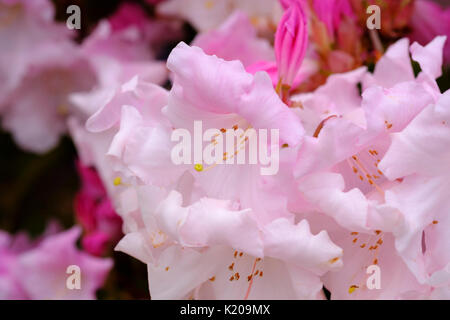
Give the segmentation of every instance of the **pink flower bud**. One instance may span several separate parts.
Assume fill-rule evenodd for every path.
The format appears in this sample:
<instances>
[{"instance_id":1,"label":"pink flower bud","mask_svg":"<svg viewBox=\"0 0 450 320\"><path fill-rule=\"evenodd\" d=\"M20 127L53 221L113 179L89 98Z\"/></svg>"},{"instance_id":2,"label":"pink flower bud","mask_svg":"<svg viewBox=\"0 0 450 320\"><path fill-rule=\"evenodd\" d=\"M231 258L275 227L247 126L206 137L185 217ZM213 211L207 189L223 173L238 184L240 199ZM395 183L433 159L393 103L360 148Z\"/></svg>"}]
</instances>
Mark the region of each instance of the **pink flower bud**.
<instances>
[{"instance_id":1,"label":"pink flower bud","mask_svg":"<svg viewBox=\"0 0 450 320\"><path fill-rule=\"evenodd\" d=\"M307 18L300 2L296 1L292 1L283 16L278 27L275 38L275 49L278 68L278 74L280 82L283 85L291 86L299 70L305 56L308 42Z\"/></svg>"}]
</instances>

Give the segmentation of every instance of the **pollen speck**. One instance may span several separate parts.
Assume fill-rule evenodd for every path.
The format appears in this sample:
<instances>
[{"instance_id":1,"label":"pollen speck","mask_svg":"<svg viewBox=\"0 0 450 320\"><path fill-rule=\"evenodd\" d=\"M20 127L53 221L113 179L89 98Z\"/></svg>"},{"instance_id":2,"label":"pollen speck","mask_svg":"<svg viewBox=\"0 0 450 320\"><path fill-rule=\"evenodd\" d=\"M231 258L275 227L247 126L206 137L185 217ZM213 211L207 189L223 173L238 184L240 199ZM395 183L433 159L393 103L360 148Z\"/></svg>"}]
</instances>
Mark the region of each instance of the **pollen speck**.
<instances>
[{"instance_id":1,"label":"pollen speck","mask_svg":"<svg viewBox=\"0 0 450 320\"><path fill-rule=\"evenodd\" d=\"M348 291L349 293L350 294L354 292L358 287L359 289L359 287L355 285L351 285L353 286L350 286Z\"/></svg>"},{"instance_id":2,"label":"pollen speck","mask_svg":"<svg viewBox=\"0 0 450 320\"><path fill-rule=\"evenodd\" d=\"M196 164L194 167L195 170L199 172L203 171L203 165L201 164Z\"/></svg>"},{"instance_id":3,"label":"pollen speck","mask_svg":"<svg viewBox=\"0 0 450 320\"><path fill-rule=\"evenodd\" d=\"M332 264L339 260L339 257L335 257L335 258L329 260L329 263Z\"/></svg>"},{"instance_id":4,"label":"pollen speck","mask_svg":"<svg viewBox=\"0 0 450 320\"><path fill-rule=\"evenodd\" d=\"M114 186L118 186L122 183L121 181L121 177L118 177L114 178L113 182Z\"/></svg>"}]
</instances>

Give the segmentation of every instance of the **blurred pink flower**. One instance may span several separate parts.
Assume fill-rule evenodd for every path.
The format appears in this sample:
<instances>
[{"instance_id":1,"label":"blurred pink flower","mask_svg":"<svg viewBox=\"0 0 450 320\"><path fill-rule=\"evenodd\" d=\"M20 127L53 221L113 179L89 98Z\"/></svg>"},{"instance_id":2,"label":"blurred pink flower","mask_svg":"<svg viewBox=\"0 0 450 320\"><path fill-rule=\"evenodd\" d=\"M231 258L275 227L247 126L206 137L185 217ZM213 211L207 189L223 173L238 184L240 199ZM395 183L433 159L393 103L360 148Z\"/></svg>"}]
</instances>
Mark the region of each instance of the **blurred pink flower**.
<instances>
[{"instance_id":1,"label":"blurred pink flower","mask_svg":"<svg viewBox=\"0 0 450 320\"><path fill-rule=\"evenodd\" d=\"M101 259L93 257L77 249L76 242L80 235L80 229L75 227L70 230L58 233L51 233L35 241L31 242L22 235L14 237L6 233L0 233L0 298L5 299L95 299L95 293L103 284L113 262L109 259ZM71 290L66 287L66 281L69 276L66 272L69 265L78 265L81 270L81 290Z\"/></svg>"},{"instance_id":2,"label":"blurred pink flower","mask_svg":"<svg viewBox=\"0 0 450 320\"><path fill-rule=\"evenodd\" d=\"M62 41L48 44L43 48L38 48L33 57L28 63L27 71L15 88L11 91L6 100L6 106L2 112L2 126L12 134L16 143L25 150L37 153L44 153L57 145L61 136L67 132L66 121L69 114L85 117L82 113L78 113L69 99L71 93L86 91L92 88L95 83L95 75L89 63L81 57L75 45L69 42ZM30 47L26 50L35 50Z\"/></svg>"},{"instance_id":3,"label":"blurred pink flower","mask_svg":"<svg viewBox=\"0 0 450 320\"><path fill-rule=\"evenodd\" d=\"M148 22L148 18L143 9L139 5L131 3L123 3L119 8L108 20L110 24L113 31L117 31L125 29L131 26L135 26L142 30Z\"/></svg>"},{"instance_id":4,"label":"blurred pink flower","mask_svg":"<svg viewBox=\"0 0 450 320\"><path fill-rule=\"evenodd\" d=\"M184 19L191 24L197 31L202 32L216 29L232 14L237 10L245 12L256 26L264 26L272 24L276 24L281 13L281 7L277 0L259 0L256 6L254 0L166 0L157 6L157 13L161 15L170 16L175 16Z\"/></svg>"},{"instance_id":5,"label":"blurred pink flower","mask_svg":"<svg viewBox=\"0 0 450 320\"><path fill-rule=\"evenodd\" d=\"M412 34L410 35L411 39L417 41L421 44L424 45L433 40L436 36L443 35L450 37L450 8L444 9L440 5L428 0L416 0L414 6L414 10L411 18ZM447 41L444 52L444 55L446 63L450 63L450 41Z\"/></svg>"},{"instance_id":6,"label":"blurred pink flower","mask_svg":"<svg viewBox=\"0 0 450 320\"><path fill-rule=\"evenodd\" d=\"M7 95L20 83L22 77L26 75L29 63L35 56L40 54L41 49L45 50L47 46L54 42L65 41L70 34L65 26L54 22L54 8L49 0L38 0L34 1L20 0L0 0L0 83L2 83L0 90L0 110L5 107Z\"/></svg>"},{"instance_id":7,"label":"blurred pink flower","mask_svg":"<svg viewBox=\"0 0 450 320\"><path fill-rule=\"evenodd\" d=\"M320 20L326 25L329 35L333 38L337 31L340 27L342 18L345 17L355 18L352 7L348 0L313 0L313 7L314 11L318 18Z\"/></svg>"},{"instance_id":8,"label":"blurred pink flower","mask_svg":"<svg viewBox=\"0 0 450 320\"><path fill-rule=\"evenodd\" d=\"M78 160L77 166L81 179L82 184L81 189L76 196L74 204L76 216L84 230L84 234L82 240L83 248L91 254L98 256L102 255L118 241L122 234L121 230L122 222L121 218L117 215L99 177L94 169L86 167Z\"/></svg>"},{"instance_id":9,"label":"blurred pink flower","mask_svg":"<svg viewBox=\"0 0 450 320\"><path fill-rule=\"evenodd\" d=\"M219 28L203 33L199 33L192 43L192 46L197 46L203 49L206 54L215 55L225 60L240 60L246 66L247 66L262 60L274 60L274 51L268 40L258 38L256 28L251 24L250 20L246 14L240 11L235 11Z\"/></svg>"},{"instance_id":10,"label":"blurred pink flower","mask_svg":"<svg viewBox=\"0 0 450 320\"><path fill-rule=\"evenodd\" d=\"M6 1L1 0L0 5L1 12L0 19L0 67L0 81L3 85L0 89L0 106L3 128L11 132L17 144L26 150L38 153L46 152L57 144L61 135L65 133L66 127L65 123L67 114L73 111L72 106L68 99L69 93L87 90L91 88L95 81L95 76L88 63L84 60L72 39L73 34L63 25L53 21L53 7L50 1L43 0L33 1Z\"/></svg>"}]
</instances>

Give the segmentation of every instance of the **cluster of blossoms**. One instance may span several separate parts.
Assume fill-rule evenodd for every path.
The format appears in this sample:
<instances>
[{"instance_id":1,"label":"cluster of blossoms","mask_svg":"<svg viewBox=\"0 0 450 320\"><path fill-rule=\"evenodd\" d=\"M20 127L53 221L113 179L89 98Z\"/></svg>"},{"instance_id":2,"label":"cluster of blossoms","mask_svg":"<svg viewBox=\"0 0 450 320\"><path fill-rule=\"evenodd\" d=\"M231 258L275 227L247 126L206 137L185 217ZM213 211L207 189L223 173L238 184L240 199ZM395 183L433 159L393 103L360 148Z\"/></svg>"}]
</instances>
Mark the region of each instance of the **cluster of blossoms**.
<instances>
[{"instance_id":1,"label":"cluster of blossoms","mask_svg":"<svg viewBox=\"0 0 450 320\"><path fill-rule=\"evenodd\" d=\"M257 0L204 0L147 1L154 5L157 18L149 18L139 5L124 4L113 16L100 22L94 31L80 43L73 41L73 32L53 21L53 8L47 0L0 0L0 41L9 45L0 47L0 123L23 149L41 154L56 146L61 135L69 133L79 154L77 166L83 184L73 205L83 232L81 253L74 245L81 233L78 227L65 232L48 231L43 238L31 242L20 236L0 235L0 298L92 298L111 267L111 260L102 257L113 247L147 264L149 290L152 299L325 299L325 287L333 299L450 299L450 91L442 92L436 80L442 76L442 68L450 59L450 12L427 0L383 1L381 30L366 29L366 7L379 1L335 0ZM213 148L228 132L237 132L238 144L232 153L224 152L217 157L227 163L175 164L173 135L179 128L194 135L197 121L205 128L218 131L210 138ZM277 155L280 170L274 175L261 175L262 163L228 163L249 150L251 129L279 130L279 142L271 139L259 148ZM66 266L75 260L85 272L85 289L76 292L65 290ZM157 60L161 47L183 38L182 19L190 23L198 33L189 45L181 41L172 49L166 61ZM368 267L378 266L381 281L375 289L368 285ZM28 267L31 279L22 276Z\"/></svg>"}]
</instances>

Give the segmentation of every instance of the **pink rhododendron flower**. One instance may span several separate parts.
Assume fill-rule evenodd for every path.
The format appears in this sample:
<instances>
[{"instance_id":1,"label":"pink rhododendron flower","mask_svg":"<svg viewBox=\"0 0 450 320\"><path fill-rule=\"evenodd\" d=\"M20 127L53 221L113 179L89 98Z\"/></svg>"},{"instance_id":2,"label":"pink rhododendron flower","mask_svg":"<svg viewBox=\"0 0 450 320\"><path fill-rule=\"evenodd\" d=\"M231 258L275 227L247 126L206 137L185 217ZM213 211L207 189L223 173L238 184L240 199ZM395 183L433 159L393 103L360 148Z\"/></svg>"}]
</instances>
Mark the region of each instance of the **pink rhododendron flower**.
<instances>
[{"instance_id":1,"label":"pink rhododendron flower","mask_svg":"<svg viewBox=\"0 0 450 320\"><path fill-rule=\"evenodd\" d=\"M205 54L201 49L181 43L172 51L167 65L174 74L174 84L166 99L161 88L161 99L144 99L145 103L139 102L143 94L158 90L136 80L123 86L135 93L125 106L126 89L88 121L88 127L96 131L114 129L120 117L120 127L111 144L108 154L122 177L116 186L123 191L116 194L127 233L117 248L139 258L148 264L151 294L154 299L197 297L222 298L247 298L270 297L269 287L279 287L279 297L304 298L320 298L322 285L319 276L330 269L339 268L341 250L332 243L323 231L314 237L309 231L308 223L304 221L297 225L292 220L293 216L282 208L285 201L281 195L267 193L264 183L274 188L275 182L262 180L259 172L249 166L218 166L210 170L198 170L191 166L180 166L170 163L171 141L167 131L170 127L192 129L194 119L203 120L205 127L231 127L235 122L244 126L246 122L257 128L281 128L277 121L284 122L280 134L281 140L295 146L301 142L303 129L293 113L279 99L268 76L260 72L253 76L247 73L239 61L226 61ZM323 243L322 250L308 251L284 241L282 235L288 232L305 239L296 241L299 246L303 243ZM181 283L172 283L174 272L183 272L189 267L190 277ZM216 79L209 76L214 69L222 69L222 79ZM281 270L289 270L289 276L278 282ZM262 114L267 101L271 102L271 109ZM309 261L303 254L312 257L313 251L316 257ZM282 283L291 288L287 291L281 289ZM203 226L196 225L196 221L204 221ZM295 283L308 283L308 286L300 286ZM219 185L213 181L227 181ZM258 267L258 275L251 276ZM119 117L117 112L120 106L122 111ZM248 177L244 186L243 175ZM232 91L232 96L222 96ZM239 233L245 238L236 238ZM155 189L153 185L164 186Z\"/></svg>"},{"instance_id":2,"label":"pink rhododendron flower","mask_svg":"<svg viewBox=\"0 0 450 320\"><path fill-rule=\"evenodd\" d=\"M333 168L330 176L333 180L325 182L324 175L319 179L306 180L314 184L314 188L305 184L300 188L307 194L330 208L330 214L337 215L353 212L358 215L361 223L358 227L367 228L371 213L363 194L372 192L385 194L381 185L387 181L378 166L391 141L390 133L402 131L417 114L434 101L434 95L428 91L428 86L421 82L420 78L414 79L410 63L409 70L411 78L398 79L396 84L392 83L395 79L385 79L383 70L394 69L408 54L408 43L402 40L391 48L376 67L372 81L380 85L368 85L360 99L355 85L362 79L361 71L355 71L345 76L332 76L324 87L318 89L316 94L310 97L306 95L302 102L305 109L299 113L316 125L309 125L311 137L306 137L300 153L296 172L297 176L303 176L309 172L316 174L318 169ZM331 198L314 197L314 192L331 192L331 181L336 181L338 203L330 202ZM347 216L335 217L349 229L357 229L358 224L351 227L346 224L358 222L356 216L349 220ZM348 210L352 207L343 207L341 211L336 209L337 204L346 198L349 202L346 206L353 206L355 210ZM355 208L355 199L362 200L360 209ZM336 100L337 89L342 95L342 100ZM336 172L340 173L344 179L337 177ZM319 187L320 183L324 185L323 191ZM409 101L413 93L415 100ZM314 115L313 107L318 114Z\"/></svg>"},{"instance_id":3,"label":"pink rhododendron flower","mask_svg":"<svg viewBox=\"0 0 450 320\"><path fill-rule=\"evenodd\" d=\"M169 56L168 67L172 72L173 84L170 92L136 77L124 84L87 123L92 135L110 135L104 142L109 184L114 180L115 189L111 193L124 223L125 236L116 247L147 264L151 294L154 299L185 298L293 298L322 299L322 280L335 299L374 298L381 299L434 298L446 296L447 263L425 256L411 263L410 252L422 253L422 241L411 242L410 235L418 235L439 224L428 221L417 229L408 229L407 209L400 200L403 192L415 185L402 175L392 177L385 173L383 158L396 146L393 137L407 132L427 109L443 100L434 80L441 75L442 54L445 38L439 37L425 47L402 40L392 46L378 63L373 74L362 68L347 73L333 75L315 92L293 96L291 109L278 98L270 78L263 72L247 73L240 61L227 61L206 54L199 48L180 43ZM201 166L173 164L170 155L174 145L170 134L173 129L182 128L192 132L198 119L205 128L279 128L282 147L280 151L281 170L274 177L263 177L250 165ZM397 271L383 278L381 290L371 291L367 286L365 269L370 264ZM441 250L443 232L430 232L428 253ZM409 55L422 67L422 72L415 78ZM314 246L314 255L308 253L304 243ZM388 72L399 70L394 77ZM362 96L357 85L361 82ZM436 219L446 220L437 214Z\"/></svg>"},{"instance_id":4,"label":"pink rhododendron flower","mask_svg":"<svg viewBox=\"0 0 450 320\"><path fill-rule=\"evenodd\" d=\"M76 148L80 188L71 202L79 225L65 232L51 224L40 238L32 240L23 232L14 236L0 231L0 299L94 299L112 266L112 259L99 257L110 255L113 248L146 264L151 299L434 299L450 299L449 191L450 185L450 90L445 92L448 54L449 11L427 1L285 0L148 0L139 4L123 2L110 17L103 17L93 26L88 13L80 33L54 21L54 9L50 0L0 0L0 113L2 126L23 149L42 154L57 145L60 137L68 131ZM367 5L381 5L382 30L367 30ZM75 265L81 269L81 290L67 289L67 267ZM22 184L13 185L12 205L21 196ZM120 264L112 278L122 279Z\"/></svg>"},{"instance_id":5,"label":"pink rhododendron flower","mask_svg":"<svg viewBox=\"0 0 450 320\"><path fill-rule=\"evenodd\" d=\"M391 177L385 172L388 167L382 166L384 154L396 146L391 138L406 132L427 108L436 102L436 96L440 95L431 84L440 74L444 38L438 38L426 47L421 47L415 44L411 47L412 57L421 64L423 72L415 79L408 57L408 40L402 40L392 46L376 67L373 75L365 75L362 69L343 75L331 76L326 84L314 93L300 96L303 108L298 112L301 118L315 125L305 125L307 135L300 151L295 173L300 178L298 185L305 200L314 204L318 210L333 218L336 223L348 230L332 232L331 238L347 252L368 257L372 262L351 257L348 262L344 256L344 267L341 272L328 274L325 284L337 299L352 298L351 294L358 291L354 298L380 298L431 297L436 289L445 285L445 280L425 281L418 276L417 268L412 267L400 244L406 232L412 232L406 227L412 222L409 210L400 207L396 201L410 197L403 193L401 198L393 198L395 190L406 190L406 181L395 180L404 176ZM396 276L395 281L400 281L396 287L392 287L393 279L383 286L386 290L367 291L364 272L357 276L346 273L364 269L371 264L379 265L382 269L404 270L401 275ZM415 240L416 252L422 251L422 229ZM355 85L364 78L366 79L361 100ZM388 77L389 71L401 68L403 72L396 77ZM396 265L387 266L381 262L383 254L388 262ZM405 160L396 159L399 168L404 168Z\"/></svg>"},{"instance_id":6,"label":"pink rhododendron flower","mask_svg":"<svg viewBox=\"0 0 450 320\"><path fill-rule=\"evenodd\" d=\"M112 260L93 257L77 249L76 242L80 234L80 229L75 227L70 230L58 233L52 233L34 242L30 242L22 235L13 237L6 233L0 233L0 294L6 299L95 299L95 293L102 285L112 265ZM68 275L65 270L71 265L78 265L82 271L81 286L80 290L71 290L66 287Z\"/></svg>"},{"instance_id":7,"label":"pink rhododendron flower","mask_svg":"<svg viewBox=\"0 0 450 320\"><path fill-rule=\"evenodd\" d=\"M340 249L332 243L325 231L315 235L310 233L308 224L305 220L296 225L286 219L278 219L260 229L251 209L239 210L233 209L230 202L226 201L204 198L186 207L182 207L183 197L180 193L173 191L166 196L153 188L141 188L141 211L145 227L127 234L119 244L117 249L128 253L148 264L150 291L154 299L176 299L193 297L199 299L292 299L296 298L311 299L321 298L321 285L318 275L340 266L339 259L342 253ZM156 202L163 195L163 201Z\"/></svg>"},{"instance_id":8,"label":"pink rhododendron flower","mask_svg":"<svg viewBox=\"0 0 450 320\"><path fill-rule=\"evenodd\" d=\"M133 98L126 104L138 106L138 108L124 107L119 132L113 141L108 154L125 165L121 169L123 177L128 178L135 176L141 181L149 183L159 181L171 182L180 175L181 170L189 170L201 181L202 187L209 191L209 196L230 197L240 201L244 206L254 204L261 208L260 215L266 215L274 209L264 205L248 192L252 187L243 185L225 189L219 185L210 185L215 180L227 176L229 180L237 183L244 174L257 177L248 179L248 183L260 185L264 184L264 179L260 179L259 166L219 166L201 173L192 166L178 166L173 164L170 157L174 143L170 141L171 127L193 130L194 120L203 120L204 129L211 127L228 128L236 125L244 127L251 125L255 128L280 128L280 141L294 146L301 142L303 129L293 113L278 98L270 80L266 74L258 73L254 76L246 73L241 63L237 61L229 62L204 54L200 48L190 47L181 42L173 51L169 59L168 66L175 74L175 82L167 100L163 100L163 91L144 84L136 86L136 82L127 84L126 87L135 88L138 97L140 92L149 94L153 92L162 98L147 99L150 103L143 104ZM119 95L116 99L88 121L88 127L92 130L99 131L106 130L119 121L119 110L124 104L125 95ZM225 71L223 80L208 76L213 68ZM235 92L234 96L223 96L224 92ZM168 124L161 120L161 109ZM197 81L192 82L192 77L196 77ZM266 107L271 109L261 113ZM204 90L208 87L214 91Z\"/></svg>"}]
</instances>

